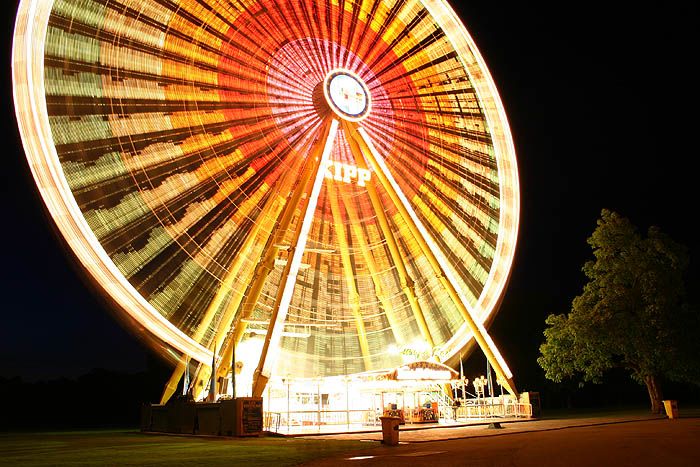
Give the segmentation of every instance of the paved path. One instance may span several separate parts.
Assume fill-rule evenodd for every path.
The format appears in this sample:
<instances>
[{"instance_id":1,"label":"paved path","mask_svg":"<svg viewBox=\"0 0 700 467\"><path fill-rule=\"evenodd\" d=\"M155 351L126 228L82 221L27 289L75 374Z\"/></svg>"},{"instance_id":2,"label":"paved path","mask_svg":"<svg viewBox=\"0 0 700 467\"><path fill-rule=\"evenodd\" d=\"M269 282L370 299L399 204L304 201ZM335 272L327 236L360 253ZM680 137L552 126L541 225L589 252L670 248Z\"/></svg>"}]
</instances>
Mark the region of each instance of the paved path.
<instances>
[{"instance_id":1,"label":"paved path","mask_svg":"<svg viewBox=\"0 0 700 467\"><path fill-rule=\"evenodd\" d=\"M489 429L484 426L400 432L401 445L390 447L371 443L366 450L314 461L302 465L315 466L388 466L397 465L414 467L423 466L536 466L540 467L557 466L616 466L700 466L700 418L683 418L672 420L656 417L629 416L617 417L550 420L504 424L502 429ZM381 440L381 435L365 434L332 435L327 438Z\"/></svg>"}]
</instances>

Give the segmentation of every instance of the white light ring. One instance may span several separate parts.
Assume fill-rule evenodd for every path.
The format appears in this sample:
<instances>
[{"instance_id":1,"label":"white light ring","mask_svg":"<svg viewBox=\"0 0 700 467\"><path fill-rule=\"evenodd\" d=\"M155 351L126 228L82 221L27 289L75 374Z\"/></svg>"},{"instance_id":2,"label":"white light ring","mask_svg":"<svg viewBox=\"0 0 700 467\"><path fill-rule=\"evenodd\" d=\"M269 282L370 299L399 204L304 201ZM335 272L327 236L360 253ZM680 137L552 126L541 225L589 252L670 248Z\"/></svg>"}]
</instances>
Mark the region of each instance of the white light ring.
<instances>
[{"instance_id":1,"label":"white light ring","mask_svg":"<svg viewBox=\"0 0 700 467\"><path fill-rule=\"evenodd\" d=\"M53 0L21 0L18 10L13 43L12 64L14 99L19 130L31 171L51 217L73 252L87 271L121 308L156 337L181 352L199 361L211 361L212 352L193 340L162 316L124 277L101 245L82 214L66 181L53 140L46 103L44 80L44 57L46 33Z\"/></svg>"},{"instance_id":2,"label":"white light ring","mask_svg":"<svg viewBox=\"0 0 700 467\"><path fill-rule=\"evenodd\" d=\"M371 94L368 88L362 79L356 74L349 70L341 68L330 71L324 80L323 87L324 96L330 108L338 117L351 122L358 122L364 119L370 113L372 103ZM364 110L358 114L354 114L348 113L339 108L331 94L330 87L334 78L345 75L350 77L360 86L365 96L366 101Z\"/></svg>"},{"instance_id":3,"label":"white light ring","mask_svg":"<svg viewBox=\"0 0 700 467\"><path fill-rule=\"evenodd\" d=\"M169 322L142 297L124 277L106 253L85 220L67 184L53 143L44 94L44 71L43 66L46 29L53 4L53 0L21 0L18 9L13 47L13 83L15 106L20 132L32 173L45 203L55 223L84 267L116 302L133 318L157 337L180 351L200 361L210 361L211 352L193 340ZM520 200L516 158L510 130L502 103L490 74L472 39L453 11L444 0L420 0L436 23L442 28L470 76L488 123L498 167L500 198L499 230L494 262L475 308L476 314L486 322L497 306L508 280L514 256L518 231ZM463 325L448 342L442 346L442 354L447 358L455 354L468 343L471 337ZM359 121L370 112L371 99L369 92L367 110L360 118L351 121Z\"/></svg>"}]
</instances>

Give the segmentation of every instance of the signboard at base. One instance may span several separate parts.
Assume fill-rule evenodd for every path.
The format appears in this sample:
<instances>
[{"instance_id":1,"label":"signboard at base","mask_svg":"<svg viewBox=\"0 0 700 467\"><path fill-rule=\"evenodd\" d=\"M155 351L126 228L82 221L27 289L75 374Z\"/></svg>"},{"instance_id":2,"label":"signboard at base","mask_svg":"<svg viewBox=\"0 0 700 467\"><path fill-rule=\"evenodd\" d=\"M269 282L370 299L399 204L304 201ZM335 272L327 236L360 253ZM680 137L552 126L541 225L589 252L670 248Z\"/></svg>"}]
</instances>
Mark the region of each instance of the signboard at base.
<instances>
[{"instance_id":1,"label":"signboard at base","mask_svg":"<svg viewBox=\"0 0 700 467\"><path fill-rule=\"evenodd\" d=\"M236 413L235 436L259 436L263 430L263 403L262 397L240 397L235 399L236 407Z\"/></svg>"}]
</instances>

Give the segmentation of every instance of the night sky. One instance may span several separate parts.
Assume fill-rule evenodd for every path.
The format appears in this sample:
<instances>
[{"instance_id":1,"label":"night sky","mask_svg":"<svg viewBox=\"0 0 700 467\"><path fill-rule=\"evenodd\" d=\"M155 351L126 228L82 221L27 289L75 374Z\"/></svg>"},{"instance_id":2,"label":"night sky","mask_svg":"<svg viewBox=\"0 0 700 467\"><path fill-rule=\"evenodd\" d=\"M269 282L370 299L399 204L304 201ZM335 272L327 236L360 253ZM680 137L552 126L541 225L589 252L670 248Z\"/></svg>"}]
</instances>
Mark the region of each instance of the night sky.
<instances>
[{"instance_id":1,"label":"night sky","mask_svg":"<svg viewBox=\"0 0 700 467\"><path fill-rule=\"evenodd\" d=\"M691 249L690 289L697 291L700 247L696 230L691 227L697 215L697 176L690 166L697 155L697 77L691 71L697 61L697 7L687 2L662 2L662 8L644 10L639 2L624 8L616 2L585 2L580 9L552 10L549 2L519 2L515 5L481 0L453 2L479 47L493 75L506 108L515 141L521 180L521 225L514 269L501 310L492 327L492 334L510 364L520 389L537 383L540 374L535 361L547 314L568 312L572 298L579 293L585 280L579 269L591 254L586 242L603 207L628 217L643 230L653 223ZM4 169L1 174L4 204L0 346L2 377L20 376L28 380L80 375L95 367L126 371L144 370L151 351L117 321L86 282L54 232L30 174L18 136L11 94L10 53L16 1L2 2L2 35L4 55L3 91Z\"/></svg>"}]
</instances>

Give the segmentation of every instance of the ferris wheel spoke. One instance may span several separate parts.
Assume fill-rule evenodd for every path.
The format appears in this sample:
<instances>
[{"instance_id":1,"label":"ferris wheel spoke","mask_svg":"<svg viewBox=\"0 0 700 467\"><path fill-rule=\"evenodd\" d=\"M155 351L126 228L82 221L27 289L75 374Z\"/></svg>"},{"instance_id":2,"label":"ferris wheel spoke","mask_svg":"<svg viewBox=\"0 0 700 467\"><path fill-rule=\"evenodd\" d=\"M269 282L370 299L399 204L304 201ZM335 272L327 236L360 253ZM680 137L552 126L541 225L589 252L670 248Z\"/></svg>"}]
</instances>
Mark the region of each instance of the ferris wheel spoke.
<instances>
[{"instance_id":1,"label":"ferris wheel spoke","mask_svg":"<svg viewBox=\"0 0 700 467\"><path fill-rule=\"evenodd\" d=\"M348 215L349 224L362 255L368 270L374 286L375 294L383 309L393 335L395 343L403 343L404 339L400 331L400 322L393 305L386 290L379 278L381 274L379 266L372 253L371 248L367 239L368 235L362 224L358 211L358 207L347 196L340 196L341 199ZM429 330L426 335L429 336Z\"/></svg>"},{"instance_id":2,"label":"ferris wheel spoke","mask_svg":"<svg viewBox=\"0 0 700 467\"><path fill-rule=\"evenodd\" d=\"M366 371L373 370L372 366L366 328L360 307L360 294L358 290L353 268L348 241L340 205L339 200L342 196L335 187L335 183L331 181L327 185L333 222L339 241L340 252L344 278L349 292L349 304L354 319L361 351Z\"/></svg>"}]
</instances>

